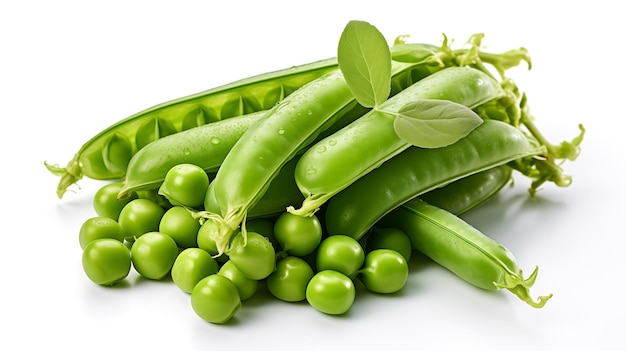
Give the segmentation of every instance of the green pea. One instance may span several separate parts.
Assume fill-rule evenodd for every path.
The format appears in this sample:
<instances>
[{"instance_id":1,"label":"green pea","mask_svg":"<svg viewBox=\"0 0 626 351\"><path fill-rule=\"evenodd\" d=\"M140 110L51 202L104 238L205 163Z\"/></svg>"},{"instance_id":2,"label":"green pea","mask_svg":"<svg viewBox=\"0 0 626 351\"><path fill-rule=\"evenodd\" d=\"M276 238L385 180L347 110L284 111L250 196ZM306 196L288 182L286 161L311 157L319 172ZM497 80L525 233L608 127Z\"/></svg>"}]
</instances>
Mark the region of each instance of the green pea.
<instances>
[{"instance_id":1,"label":"green pea","mask_svg":"<svg viewBox=\"0 0 626 351\"><path fill-rule=\"evenodd\" d=\"M117 198L123 186L123 183L109 183L99 188L96 192L93 199L93 207L98 216L111 218L116 221L119 219L120 212L124 206L137 197L134 193L122 199Z\"/></svg>"},{"instance_id":2,"label":"green pea","mask_svg":"<svg viewBox=\"0 0 626 351\"><path fill-rule=\"evenodd\" d=\"M165 209L153 201L146 199L139 198L131 201L125 206L121 210L118 222L122 228L125 238L137 238L148 232L158 231L160 221L165 212Z\"/></svg>"},{"instance_id":3,"label":"green pea","mask_svg":"<svg viewBox=\"0 0 626 351\"><path fill-rule=\"evenodd\" d=\"M157 232L150 232L142 235L136 239L131 248L132 260L133 268L142 276L149 279L160 280L169 274L178 255L179 251L175 241L169 236L165 234Z\"/></svg>"},{"instance_id":4,"label":"green pea","mask_svg":"<svg viewBox=\"0 0 626 351\"><path fill-rule=\"evenodd\" d=\"M306 300L306 289L309 282L314 275L314 271L308 263L299 257L293 256L288 256L279 260L276 265L276 269L266 280L267 287L272 295L281 300L288 302L294 302Z\"/></svg>"},{"instance_id":5,"label":"green pea","mask_svg":"<svg viewBox=\"0 0 626 351\"><path fill-rule=\"evenodd\" d=\"M317 310L324 313L332 315L339 315L347 313L353 305L356 295L355 287L353 281L348 277L342 273L331 270L324 270L315 274L310 280L306 289L306 301Z\"/></svg>"},{"instance_id":6,"label":"green pea","mask_svg":"<svg viewBox=\"0 0 626 351\"><path fill-rule=\"evenodd\" d=\"M79 243L81 248L84 249L87 244L93 240L107 238L114 239L122 242L124 241L124 237L121 226L113 219L106 217L93 217L86 220L81 226L79 233Z\"/></svg>"},{"instance_id":7,"label":"green pea","mask_svg":"<svg viewBox=\"0 0 626 351\"><path fill-rule=\"evenodd\" d=\"M274 235L279 245L287 254L295 256L304 256L314 251L318 246L322 239L322 230L321 223L315 215L306 217L298 216L284 211L277 219L274 225Z\"/></svg>"},{"instance_id":8,"label":"green pea","mask_svg":"<svg viewBox=\"0 0 626 351\"><path fill-rule=\"evenodd\" d=\"M192 164L184 163L173 166L166 174L163 182L159 189L158 193L164 196L174 205L178 205L193 208L199 208L203 205L206 190L209 184L209 178L207 173L199 166Z\"/></svg>"},{"instance_id":9,"label":"green pea","mask_svg":"<svg viewBox=\"0 0 626 351\"><path fill-rule=\"evenodd\" d=\"M191 293L191 305L196 314L204 320L210 323L219 324L223 324L231 320L240 309L242 305L240 297L237 288L234 283L227 278L217 274L212 274L199 281L193 289Z\"/></svg>"},{"instance_id":10,"label":"green pea","mask_svg":"<svg viewBox=\"0 0 626 351\"><path fill-rule=\"evenodd\" d=\"M95 283L101 285L113 285L126 278L130 272L131 266L131 253L123 243L118 240L105 238L106 239L97 239L86 245L82 255L82 264L84 271L90 280Z\"/></svg>"},{"instance_id":11,"label":"green pea","mask_svg":"<svg viewBox=\"0 0 626 351\"><path fill-rule=\"evenodd\" d=\"M359 279L369 291L386 294L400 291L405 285L407 281L409 270L407 262L401 254L394 250L388 249L377 249L370 252L365 256L365 260L362 269L359 270L358 275Z\"/></svg>"},{"instance_id":12,"label":"green pea","mask_svg":"<svg viewBox=\"0 0 626 351\"><path fill-rule=\"evenodd\" d=\"M349 277L353 276L358 270L362 266L365 256L364 250L358 241L351 237L343 235L331 235L323 240L317 249L316 261L317 271L328 270L333 270L344 274Z\"/></svg>"},{"instance_id":13,"label":"green pea","mask_svg":"<svg viewBox=\"0 0 626 351\"><path fill-rule=\"evenodd\" d=\"M215 273L218 271L218 263L204 250L197 248L187 248L180 252L176 258L171 269L171 276L174 283L182 290L187 293L191 293L196 284L205 277Z\"/></svg>"},{"instance_id":14,"label":"green pea","mask_svg":"<svg viewBox=\"0 0 626 351\"><path fill-rule=\"evenodd\" d=\"M167 210L163 215L159 223L158 231L168 235L174 239L179 248L189 248L197 246L197 238L198 232L201 226L199 221L193 217L192 213L183 207L176 206Z\"/></svg>"},{"instance_id":15,"label":"green pea","mask_svg":"<svg viewBox=\"0 0 626 351\"><path fill-rule=\"evenodd\" d=\"M218 274L227 278L233 282L237 288L241 300L244 301L254 296L258 289L259 281L254 279L249 278L243 274L231 260L227 260L219 269Z\"/></svg>"},{"instance_id":16,"label":"green pea","mask_svg":"<svg viewBox=\"0 0 626 351\"><path fill-rule=\"evenodd\" d=\"M233 238L230 249L227 252L228 257L239 270L247 277L251 279L260 280L265 278L271 274L275 267L275 251L268 239L257 233L253 232L248 232L246 237L240 233Z\"/></svg>"}]
</instances>

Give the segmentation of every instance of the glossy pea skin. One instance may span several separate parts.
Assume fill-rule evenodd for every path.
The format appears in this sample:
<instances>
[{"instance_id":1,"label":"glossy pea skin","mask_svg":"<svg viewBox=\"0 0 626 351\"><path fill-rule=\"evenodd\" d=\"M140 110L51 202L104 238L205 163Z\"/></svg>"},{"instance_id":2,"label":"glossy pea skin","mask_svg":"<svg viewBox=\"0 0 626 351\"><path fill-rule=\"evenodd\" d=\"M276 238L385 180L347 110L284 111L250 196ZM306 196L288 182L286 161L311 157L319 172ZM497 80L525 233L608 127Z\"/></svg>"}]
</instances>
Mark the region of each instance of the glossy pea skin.
<instances>
[{"instance_id":1,"label":"glossy pea skin","mask_svg":"<svg viewBox=\"0 0 626 351\"><path fill-rule=\"evenodd\" d=\"M199 221L185 208L180 206L174 206L166 211L161 218L158 228L159 232L169 235L176 243L179 248L189 248L197 246L197 238L198 232L201 226Z\"/></svg>"},{"instance_id":2,"label":"glossy pea skin","mask_svg":"<svg viewBox=\"0 0 626 351\"><path fill-rule=\"evenodd\" d=\"M394 293L400 291L405 285L408 279L409 268L407 262L399 252L389 249L376 249L366 254L363 266L358 273L359 279L369 291L385 294Z\"/></svg>"},{"instance_id":3,"label":"glossy pea skin","mask_svg":"<svg viewBox=\"0 0 626 351\"><path fill-rule=\"evenodd\" d=\"M359 179L330 199L327 204L325 223L329 234L343 234L359 239L384 215L405 202L429 191L438 188L465 177L519 158L545 153L545 148L535 145L518 129L501 121L485 120L482 124L456 143L440 148L427 149L415 147L409 148Z\"/></svg>"},{"instance_id":4,"label":"glossy pea skin","mask_svg":"<svg viewBox=\"0 0 626 351\"><path fill-rule=\"evenodd\" d=\"M131 201L137 198L137 194L133 193L123 199L118 199L118 194L124 185L121 183L109 183L99 188L96 192L93 199L93 206L95 211L99 216L111 218L116 221L119 219L119 215L123 207Z\"/></svg>"},{"instance_id":5,"label":"glossy pea skin","mask_svg":"<svg viewBox=\"0 0 626 351\"><path fill-rule=\"evenodd\" d=\"M191 293L196 284L201 280L209 275L217 273L219 268L217 263L210 254L203 250L198 248L187 248L180 252L176 258L171 269L171 277L176 286L186 293Z\"/></svg>"},{"instance_id":6,"label":"glossy pea skin","mask_svg":"<svg viewBox=\"0 0 626 351\"><path fill-rule=\"evenodd\" d=\"M383 102L380 107L369 112L361 118L313 145L299 159L295 174L296 182L306 199L299 210L293 212L302 215L308 215L335 194L394 156L409 148L411 144L398 136L394 127L395 115L381 111L397 112L408 103L417 99L428 99L447 100L473 108L481 104L499 97L502 90L496 81L481 71L468 67L449 67L433 74L408 87L396 95Z\"/></svg>"},{"instance_id":7,"label":"glossy pea skin","mask_svg":"<svg viewBox=\"0 0 626 351\"><path fill-rule=\"evenodd\" d=\"M139 198L129 202L121 211L118 222L122 228L125 238L135 239L148 232L158 231L160 221L165 212L165 209L153 201L147 199Z\"/></svg>"},{"instance_id":8,"label":"glossy pea skin","mask_svg":"<svg viewBox=\"0 0 626 351\"><path fill-rule=\"evenodd\" d=\"M541 296L535 301L530 297L529 290L534 283L537 273L537 269L531 274L529 278L525 279L512 253L500 243L484 234L454 214L429 204L420 199L414 199L395 209L381 220L385 225L393 226L402 230L410 237L413 247L421 252L465 281L477 287L488 290L507 289L532 306L538 308L542 307L552 295Z\"/></svg>"},{"instance_id":9,"label":"glossy pea skin","mask_svg":"<svg viewBox=\"0 0 626 351\"><path fill-rule=\"evenodd\" d=\"M240 309L242 305L240 297L237 288L234 283L227 278L218 274L213 274L201 279L191 292L191 304L194 311L200 317L207 322L217 324L224 324L231 320Z\"/></svg>"},{"instance_id":10,"label":"glossy pea skin","mask_svg":"<svg viewBox=\"0 0 626 351\"><path fill-rule=\"evenodd\" d=\"M159 280L163 278L169 274L179 253L176 243L172 238L165 234L157 232L150 232L144 234L136 239L131 248L132 262L134 268L140 275L148 279Z\"/></svg>"},{"instance_id":11,"label":"glossy pea skin","mask_svg":"<svg viewBox=\"0 0 626 351\"><path fill-rule=\"evenodd\" d=\"M218 274L227 278L233 282L237 288L241 300L244 301L250 298L255 295L258 290L259 285L259 281L248 277L243 274L231 260L226 260L219 269Z\"/></svg>"},{"instance_id":12,"label":"glossy pea skin","mask_svg":"<svg viewBox=\"0 0 626 351\"><path fill-rule=\"evenodd\" d=\"M131 253L123 243L118 240L105 238L92 241L84 248L82 255L82 264L84 272L91 281L97 284L110 286L115 284L127 277L131 268Z\"/></svg>"},{"instance_id":13,"label":"glossy pea skin","mask_svg":"<svg viewBox=\"0 0 626 351\"><path fill-rule=\"evenodd\" d=\"M306 300L306 291L308 283L315 274L311 266L301 258L294 256L285 256L277 262L275 271L267 278L266 283L268 289L273 296L283 301L290 302L296 302Z\"/></svg>"},{"instance_id":14,"label":"glossy pea skin","mask_svg":"<svg viewBox=\"0 0 626 351\"><path fill-rule=\"evenodd\" d=\"M45 163L46 167L54 174L61 178L57 187L57 195L61 199L68 188L84 177L103 180L123 178L132 156L141 148L162 137L213 122L267 109L305 84L329 71L337 69L336 59L331 58L258 75L236 81L195 94L159 104L125 118L111 125L95 135L84 143L65 167Z\"/></svg>"},{"instance_id":15,"label":"glossy pea skin","mask_svg":"<svg viewBox=\"0 0 626 351\"><path fill-rule=\"evenodd\" d=\"M194 164L186 163L179 163L170 168L166 174L163 182L159 188L158 194L167 198L172 205L193 208L200 208L203 204L205 192L209 184L209 177L203 168Z\"/></svg>"},{"instance_id":16,"label":"glossy pea skin","mask_svg":"<svg viewBox=\"0 0 626 351\"><path fill-rule=\"evenodd\" d=\"M79 243L81 248L84 249L88 243L97 239L109 238L124 242L124 235L121 226L113 219L106 217L101 217L92 217L83 222L79 231Z\"/></svg>"},{"instance_id":17,"label":"glossy pea skin","mask_svg":"<svg viewBox=\"0 0 626 351\"><path fill-rule=\"evenodd\" d=\"M355 287L353 281L348 277L342 273L331 270L324 270L316 273L310 280L307 286L305 295L308 303L317 310L323 313L331 315L339 315L347 313L353 305L355 299L356 293Z\"/></svg>"},{"instance_id":18,"label":"glossy pea skin","mask_svg":"<svg viewBox=\"0 0 626 351\"><path fill-rule=\"evenodd\" d=\"M227 253L229 260L247 277L251 279L258 280L264 279L271 274L275 267L275 251L268 239L257 233L253 232L247 232L246 238L239 232L233 239L230 248Z\"/></svg>"},{"instance_id":19,"label":"glossy pea skin","mask_svg":"<svg viewBox=\"0 0 626 351\"><path fill-rule=\"evenodd\" d=\"M343 235L332 235L327 237L321 242L316 251L316 271L331 270L339 272L349 277L353 276L363 264L365 256L364 249L358 241L351 237Z\"/></svg>"},{"instance_id":20,"label":"glossy pea skin","mask_svg":"<svg viewBox=\"0 0 626 351\"><path fill-rule=\"evenodd\" d=\"M295 215L288 212L285 212L276 219L274 226L274 235L276 240L284 252L290 255L297 256L304 256L314 251L318 246L322 239L323 230L320 221L315 215L304 217Z\"/></svg>"}]
</instances>

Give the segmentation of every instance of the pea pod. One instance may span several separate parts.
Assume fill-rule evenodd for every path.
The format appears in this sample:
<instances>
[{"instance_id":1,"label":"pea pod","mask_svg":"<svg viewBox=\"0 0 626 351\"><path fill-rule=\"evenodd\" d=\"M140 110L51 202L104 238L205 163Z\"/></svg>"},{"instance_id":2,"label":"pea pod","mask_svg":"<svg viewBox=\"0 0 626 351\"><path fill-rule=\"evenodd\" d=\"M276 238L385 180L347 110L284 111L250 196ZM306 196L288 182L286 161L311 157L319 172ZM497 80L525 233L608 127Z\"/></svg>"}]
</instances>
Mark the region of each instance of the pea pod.
<instances>
[{"instance_id":1,"label":"pea pod","mask_svg":"<svg viewBox=\"0 0 626 351\"><path fill-rule=\"evenodd\" d=\"M488 101L498 98L502 92L498 83L482 71L468 67L449 67L426 77L383 103L380 108L372 111L339 131L320 141L303 154L296 168L296 182L306 198L299 209L288 209L292 213L305 216L311 215L326 201L356 180L378 167L387 160L409 148L411 144L397 135L394 126L395 116L379 110L395 112L411 101L417 99L432 99L447 100L474 108Z\"/></svg>"},{"instance_id":2,"label":"pea pod","mask_svg":"<svg viewBox=\"0 0 626 351\"><path fill-rule=\"evenodd\" d=\"M542 308L552 295L541 296L536 300L530 297L530 289L534 284L538 271L537 267L529 277L525 279L512 253L500 243L490 238L458 217L449 212L427 203L420 199L414 199L394 210L380 222L384 225L394 227L401 230L409 236L413 248L423 253L439 264L471 284L482 289L493 290L507 289L532 307Z\"/></svg>"},{"instance_id":3,"label":"pea pod","mask_svg":"<svg viewBox=\"0 0 626 351\"><path fill-rule=\"evenodd\" d=\"M223 160L234 144L245 131L253 124L261 120L264 116L266 111L261 111L235 118L231 118L211 123L161 138L147 145L136 153L131 159L127 168L123 185L118 196L122 198L135 191L157 188L163 181L168 170L177 164L188 163L202 167L208 173L217 171Z\"/></svg>"},{"instance_id":4,"label":"pea pod","mask_svg":"<svg viewBox=\"0 0 626 351\"><path fill-rule=\"evenodd\" d=\"M446 147L430 149L412 147L392 158L356 181L330 199L327 204L326 215L326 226L329 234L343 234L359 239L382 217L405 202L434 189L439 188L464 177L524 157L539 155L545 152L545 147L537 145L520 130L504 122L493 120L486 120L464 138Z\"/></svg>"},{"instance_id":5,"label":"pea pod","mask_svg":"<svg viewBox=\"0 0 626 351\"><path fill-rule=\"evenodd\" d=\"M323 132L348 111L357 106L356 100L350 91L341 71L335 70L309 83L287 97L269 111L262 123L256 124L247 130L233 147L225 159L208 189L205 204L205 217L216 222L215 231L209 235L216 243L220 254L226 251L231 237L245 219L248 211L265 192L269 184L283 165L311 143ZM421 63L402 63L394 61L392 65L392 77L409 70Z\"/></svg>"},{"instance_id":6,"label":"pea pod","mask_svg":"<svg viewBox=\"0 0 626 351\"><path fill-rule=\"evenodd\" d=\"M435 189L419 196L419 198L432 205L443 209L456 215L461 215L466 213L484 203L500 191L507 183L511 181L512 169L509 165L500 165L471 175L460 179L440 188Z\"/></svg>"},{"instance_id":7,"label":"pea pod","mask_svg":"<svg viewBox=\"0 0 626 351\"><path fill-rule=\"evenodd\" d=\"M103 180L118 179L123 177L131 157L140 149L151 142L164 136L216 121L268 109L300 87L327 72L337 68L336 59L332 58L259 75L240 80L195 94L160 104L137 113L115 123L94 136L84 143L65 168L45 163L46 167L54 174L61 177L57 190L57 196L61 199L67 189L85 176L94 179Z\"/></svg>"}]
</instances>

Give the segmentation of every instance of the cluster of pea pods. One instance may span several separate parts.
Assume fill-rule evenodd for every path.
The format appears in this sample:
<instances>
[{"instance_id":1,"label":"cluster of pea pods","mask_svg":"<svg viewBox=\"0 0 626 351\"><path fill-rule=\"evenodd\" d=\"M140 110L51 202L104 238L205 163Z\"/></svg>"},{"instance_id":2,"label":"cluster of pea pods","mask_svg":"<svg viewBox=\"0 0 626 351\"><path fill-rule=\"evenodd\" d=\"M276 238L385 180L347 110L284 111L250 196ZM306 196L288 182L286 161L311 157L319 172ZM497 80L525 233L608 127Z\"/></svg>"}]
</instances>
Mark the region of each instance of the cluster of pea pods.
<instances>
[{"instance_id":1,"label":"cluster of pea pods","mask_svg":"<svg viewBox=\"0 0 626 351\"><path fill-rule=\"evenodd\" d=\"M530 196L547 181L566 188L572 179L560 169L562 160L576 160L585 129L570 142L553 145L535 128L525 95L505 73L508 69L531 61L527 51L521 48L497 54L481 51L482 33L469 38L466 48L451 49L445 36L442 46L409 42L399 39L391 47L391 95L377 110L365 107L354 98L335 57L251 77L152 107L117 122L88 140L65 167L44 163L49 170L60 177L57 193L59 199L83 177L115 183L115 200L121 205L139 197L149 197L165 210L174 207L183 207L197 223L197 228L207 228L212 257L228 257L255 240L244 224L255 219L275 219L286 214L320 220L324 236L342 235L364 243L372 232L381 228L394 228L406 234L410 248L420 251L471 284L484 289L507 289L533 307L542 307L552 295L530 298L529 290L536 278L537 269L526 279L509 250L462 220L460 216L491 198L518 172L533 179ZM416 147L399 137L390 114L398 111L415 99L440 99L466 106L482 118L482 123L463 138L445 147L429 148ZM162 188L170 169L183 164L197 166L207 177L206 187L197 191L201 199L192 205L183 204ZM201 246L197 240L171 254L171 265L182 249ZM131 247L141 235L121 235ZM119 220L119 211L109 216ZM114 283L109 278L98 283ZM210 321L223 323L225 318ZM193 291L188 282L187 292Z\"/></svg>"}]
</instances>

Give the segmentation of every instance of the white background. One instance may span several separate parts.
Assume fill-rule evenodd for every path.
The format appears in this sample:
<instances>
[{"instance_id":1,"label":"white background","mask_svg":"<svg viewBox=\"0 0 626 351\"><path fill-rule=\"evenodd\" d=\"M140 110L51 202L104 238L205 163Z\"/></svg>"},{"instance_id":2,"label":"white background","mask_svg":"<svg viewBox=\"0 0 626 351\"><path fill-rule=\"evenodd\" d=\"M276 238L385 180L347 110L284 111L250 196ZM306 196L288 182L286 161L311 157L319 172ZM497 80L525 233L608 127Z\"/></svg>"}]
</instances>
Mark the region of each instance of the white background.
<instances>
[{"instance_id":1,"label":"white background","mask_svg":"<svg viewBox=\"0 0 626 351\"><path fill-rule=\"evenodd\" d=\"M616 1L336 1L69 1L24 1L0 4L0 109L2 116L1 153L3 188L0 319L0 350L15 350L83 347L92 350L126 349L231 350L247 347L288 350L401 347L426 350L546 350L583 349L622 350L626 347L624 282L626 267L624 256L625 174L624 117L624 19ZM247 302L232 323L222 326L207 324L193 313L187 296L169 282L145 281L132 274L127 285L111 289L93 285L82 272L77 231L84 220L94 215L90 200L101 183L86 179L80 182L82 189L59 200L55 194L57 179L43 167L43 161L65 164L85 141L117 120L154 105L255 74L334 56L340 32L351 18L372 22L391 42L397 35L410 34L412 41L439 44L444 32L460 46L472 33L485 32L484 49L496 52L524 46L530 51L534 67L510 72L529 96L531 108L542 131L555 143L576 136L578 122L588 129L579 159L563 166L575 179L569 189L546 185L534 200L527 196L528 179L521 178L490 203L465 217L468 221L509 247L527 274L538 264L540 273L531 294L555 293L544 309L533 309L505 291L490 293L476 289L431 263L414 260L406 289L395 296L378 296L360 292L351 311L341 318L322 315L305 304L287 304L272 299L263 291Z\"/></svg>"}]
</instances>

